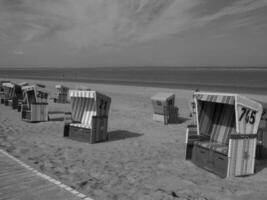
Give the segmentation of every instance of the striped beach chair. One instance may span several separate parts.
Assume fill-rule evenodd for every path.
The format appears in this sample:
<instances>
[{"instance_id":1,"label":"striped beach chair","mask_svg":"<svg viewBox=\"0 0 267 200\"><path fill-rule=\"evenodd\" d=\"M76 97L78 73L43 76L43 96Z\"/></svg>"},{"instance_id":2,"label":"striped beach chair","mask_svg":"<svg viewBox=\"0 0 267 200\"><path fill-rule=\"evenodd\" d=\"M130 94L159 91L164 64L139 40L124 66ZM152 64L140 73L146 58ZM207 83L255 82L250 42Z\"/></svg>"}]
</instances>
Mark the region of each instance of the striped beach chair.
<instances>
[{"instance_id":1,"label":"striped beach chair","mask_svg":"<svg viewBox=\"0 0 267 200\"><path fill-rule=\"evenodd\" d=\"M19 88L19 92L16 96L16 98L13 103L16 102L17 105L13 107L15 108L13 109L17 109L20 113L21 109L23 100L25 97L24 90L23 92L22 88L29 85L30 84L26 82L22 82L18 84Z\"/></svg>"},{"instance_id":2,"label":"striped beach chair","mask_svg":"<svg viewBox=\"0 0 267 200\"><path fill-rule=\"evenodd\" d=\"M11 82L6 82L4 83L3 83L4 99L3 101L6 106L10 106L14 108L14 109L17 108L17 104L18 96L19 98L21 94L22 95L21 87L18 87L20 86L16 84Z\"/></svg>"},{"instance_id":3,"label":"striped beach chair","mask_svg":"<svg viewBox=\"0 0 267 200\"><path fill-rule=\"evenodd\" d=\"M48 92L45 87L45 86L38 84L40 85L34 85L26 86L22 87L24 97L22 102L21 111L22 120L29 122L37 122L48 121Z\"/></svg>"},{"instance_id":4,"label":"striped beach chair","mask_svg":"<svg viewBox=\"0 0 267 200\"><path fill-rule=\"evenodd\" d=\"M5 103L7 88L5 86L6 83L10 83L10 81L0 81L0 96L1 104L4 104Z\"/></svg>"},{"instance_id":5,"label":"striped beach chair","mask_svg":"<svg viewBox=\"0 0 267 200\"><path fill-rule=\"evenodd\" d=\"M172 123L176 123L178 120L178 109L175 105L175 95L172 93L164 93L160 92L162 93L157 93L157 94L151 97L152 104L154 111L153 116L153 120L156 121L162 122L165 124Z\"/></svg>"},{"instance_id":6,"label":"striped beach chair","mask_svg":"<svg viewBox=\"0 0 267 200\"><path fill-rule=\"evenodd\" d=\"M56 85L55 87L57 91L56 96L56 98L54 98L54 102L57 103L68 103L69 101L68 102L69 98L69 88L65 86L61 85Z\"/></svg>"},{"instance_id":7,"label":"striped beach chair","mask_svg":"<svg viewBox=\"0 0 267 200\"><path fill-rule=\"evenodd\" d=\"M257 133L263 110L262 104L258 102L236 94L215 93L195 92L194 95L194 99L196 107L196 126L188 126L186 133L186 142L187 146L186 155L186 159L192 160L193 163L214 173L222 177L237 176L242 176L249 175L254 173L257 142Z\"/></svg>"},{"instance_id":8,"label":"striped beach chair","mask_svg":"<svg viewBox=\"0 0 267 200\"><path fill-rule=\"evenodd\" d=\"M71 114L71 120L65 124L64 131L64 137L69 137L73 139L76 139L91 143L101 142L108 140L108 134L107 130L108 124L108 115L110 107L111 102L111 98L107 96L95 91L81 90L70 90L71 106L72 111Z\"/></svg>"}]
</instances>

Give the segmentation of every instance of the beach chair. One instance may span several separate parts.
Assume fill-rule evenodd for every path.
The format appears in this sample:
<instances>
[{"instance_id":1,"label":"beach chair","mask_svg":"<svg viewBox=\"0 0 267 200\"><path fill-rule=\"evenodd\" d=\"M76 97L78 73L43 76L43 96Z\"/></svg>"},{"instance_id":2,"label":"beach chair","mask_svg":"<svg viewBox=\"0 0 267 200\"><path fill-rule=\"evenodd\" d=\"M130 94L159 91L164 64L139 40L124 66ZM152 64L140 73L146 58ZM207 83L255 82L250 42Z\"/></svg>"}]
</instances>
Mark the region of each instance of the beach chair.
<instances>
[{"instance_id":1,"label":"beach chair","mask_svg":"<svg viewBox=\"0 0 267 200\"><path fill-rule=\"evenodd\" d=\"M68 137L73 139L80 140L87 142L92 143L100 142L108 140L108 134L107 130L108 126L108 115L110 107L111 102L111 98L107 96L95 91L81 90L70 90L71 106L72 111L71 114L71 118L70 122L65 123L64 132L64 137Z\"/></svg>"},{"instance_id":2,"label":"beach chair","mask_svg":"<svg viewBox=\"0 0 267 200\"><path fill-rule=\"evenodd\" d=\"M157 94L151 97L153 109L154 109L153 118L153 120L157 121L162 122L165 124L172 123L176 123L178 120L178 109L175 105L175 95L172 93L157 93Z\"/></svg>"},{"instance_id":3,"label":"beach chair","mask_svg":"<svg viewBox=\"0 0 267 200\"><path fill-rule=\"evenodd\" d=\"M17 85L20 87L19 94L16 95L17 100L14 100L17 102L17 106L14 107L14 109L18 109L16 110L20 112L21 110L23 99L26 98L25 92L22 90L22 88L29 85L30 84L26 82L22 82Z\"/></svg>"},{"instance_id":4,"label":"beach chair","mask_svg":"<svg viewBox=\"0 0 267 200\"><path fill-rule=\"evenodd\" d=\"M37 122L48 121L48 93L45 87L39 84L40 85L33 85L21 87L24 93L24 98L22 102L21 111L22 120L29 122Z\"/></svg>"},{"instance_id":5,"label":"beach chair","mask_svg":"<svg viewBox=\"0 0 267 200\"><path fill-rule=\"evenodd\" d=\"M186 159L190 160L197 165L222 177L241 176L250 175L254 173L257 141L257 133L263 110L261 103L236 94L194 92L194 99L196 106L196 115L197 121L196 125L188 125L186 133Z\"/></svg>"},{"instance_id":6,"label":"beach chair","mask_svg":"<svg viewBox=\"0 0 267 200\"><path fill-rule=\"evenodd\" d=\"M262 160L267 159L267 105L266 103L262 103L263 108L263 112L259 126L257 136L257 146L256 157L258 160Z\"/></svg>"},{"instance_id":7,"label":"beach chair","mask_svg":"<svg viewBox=\"0 0 267 200\"><path fill-rule=\"evenodd\" d=\"M57 91L56 98L54 98L54 102L57 103L68 103L69 95L69 88L65 86L61 85L56 85L55 87Z\"/></svg>"},{"instance_id":8,"label":"beach chair","mask_svg":"<svg viewBox=\"0 0 267 200\"><path fill-rule=\"evenodd\" d=\"M6 96L5 98L5 94L7 89L5 89L5 85L4 87L5 83L9 83L11 81L0 81L0 103L3 104L4 104Z\"/></svg>"},{"instance_id":9,"label":"beach chair","mask_svg":"<svg viewBox=\"0 0 267 200\"><path fill-rule=\"evenodd\" d=\"M3 99L4 105L9 106L13 106L13 98L17 95L16 94L15 92L18 90L18 86L15 84L10 82L6 82L1 86L3 86L4 96L3 94ZM17 103L15 102L14 102L15 105Z\"/></svg>"}]
</instances>

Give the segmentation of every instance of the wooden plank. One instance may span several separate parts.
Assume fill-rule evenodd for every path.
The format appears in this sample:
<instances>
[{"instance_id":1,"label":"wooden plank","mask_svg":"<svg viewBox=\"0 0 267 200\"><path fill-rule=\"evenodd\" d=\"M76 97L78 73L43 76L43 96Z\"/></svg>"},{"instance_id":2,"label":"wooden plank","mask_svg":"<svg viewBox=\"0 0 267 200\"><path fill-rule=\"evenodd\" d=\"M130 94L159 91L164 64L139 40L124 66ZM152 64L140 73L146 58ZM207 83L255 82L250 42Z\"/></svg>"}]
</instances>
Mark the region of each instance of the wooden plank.
<instances>
[{"instance_id":1,"label":"wooden plank","mask_svg":"<svg viewBox=\"0 0 267 200\"><path fill-rule=\"evenodd\" d=\"M27 199L34 199L45 200L49 199L54 200L78 200L85 199L93 200L78 192L73 190L68 191L63 188L68 186L60 187L60 181L56 184L52 182L58 182L53 179L45 175L39 173L12 156L0 149L0 196L0 200L9 199L9 200L16 199L20 200ZM79 193L83 198L77 196L75 193ZM48 181L52 179L54 181Z\"/></svg>"}]
</instances>

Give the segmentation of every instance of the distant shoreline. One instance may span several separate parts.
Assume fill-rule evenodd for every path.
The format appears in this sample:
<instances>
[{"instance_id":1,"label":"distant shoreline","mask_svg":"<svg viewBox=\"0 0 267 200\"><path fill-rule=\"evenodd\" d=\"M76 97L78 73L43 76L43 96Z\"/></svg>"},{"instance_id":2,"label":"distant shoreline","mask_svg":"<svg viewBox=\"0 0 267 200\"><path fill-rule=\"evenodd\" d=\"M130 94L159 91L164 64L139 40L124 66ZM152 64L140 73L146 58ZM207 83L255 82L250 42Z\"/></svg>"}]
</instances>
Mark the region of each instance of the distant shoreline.
<instances>
[{"instance_id":1,"label":"distant shoreline","mask_svg":"<svg viewBox=\"0 0 267 200\"><path fill-rule=\"evenodd\" d=\"M90 80L62 79L46 78L42 77L12 77L12 79L31 80L38 82L38 80L45 81L45 80L49 81L68 82L85 83L102 84L123 85L128 86L149 87L165 88L176 89L194 90L196 89L210 91L214 91L234 93L239 93L241 94L246 93L263 95L267 95L267 88L265 87L239 87L223 85L209 85L201 84L203 85L197 84L183 84L171 83L157 82L159 83L151 82L150 83L146 82L117 81L113 80ZM3 77L0 76L2 79Z\"/></svg>"},{"instance_id":2,"label":"distant shoreline","mask_svg":"<svg viewBox=\"0 0 267 200\"><path fill-rule=\"evenodd\" d=\"M11 70L9 71L18 70L28 70L26 71L33 70L71 70L98 69L120 69L124 70L135 69L146 69L155 70L159 69L161 70L163 68L167 70L189 70L187 71L194 70L212 70L216 71L225 70L229 71L230 70L266 70L267 72L267 66L262 67L264 66L258 67L260 66L252 67L239 67L235 66L231 67L219 66L166 66L168 67L160 66L127 66L121 67L123 66L113 67L104 66L92 67L76 67L78 68L71 67L65 68L67 67L22 67L4 66L0 66L0 73L2 69L3 70Z\"/></svg>"},{"instance_id":3,"label":"distant shoreline","mask_svg":"<svg viewBox=\"0 0 267 200\"><path fill-rule=\"evenodd\" d=\"M240 93L267 94L267 68L259 68L255 69L249 68L233 68L229 69L223 68L195 68L197 69L189 68L161 67L146 67L142 68L138 67L107 67L103 68L71 68L61 69L57 68L55 69L49 68L19 69L0 69L0 77L7 79L15 78L18 79L44 80L63 81L91 83L126 85L149 87L172 88L196 90L194 89L217 91Z\"/></svg>"}]
</instances>

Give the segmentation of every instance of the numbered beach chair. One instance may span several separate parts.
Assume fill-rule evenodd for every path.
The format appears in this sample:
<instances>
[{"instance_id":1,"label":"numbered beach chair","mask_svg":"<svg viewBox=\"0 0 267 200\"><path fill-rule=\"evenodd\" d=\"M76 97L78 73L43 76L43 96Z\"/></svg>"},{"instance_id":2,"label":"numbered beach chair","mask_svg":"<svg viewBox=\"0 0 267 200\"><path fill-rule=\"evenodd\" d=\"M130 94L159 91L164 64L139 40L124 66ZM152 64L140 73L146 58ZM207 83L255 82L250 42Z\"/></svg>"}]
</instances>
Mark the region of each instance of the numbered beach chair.
<instances>
[{"instance_id":1,"label":"numbered beach chair","mask_svg":"<svg viewBox=\"0 0 267 200\"><path fill-rule=\"evenodd\" d=\"M45 87L41 85L32 85L30 86L26 86L22 87L22 89L24 94L24 98L22 102L21 112L22 120L29 122L37 122L48 121L48 93Z\"/></svg>"},{"instance_id":2,"label":"numbered beach chair","mask_svg":"<svg viewBox=\"0 0 267 200\"><path fill-rule=\"evenodd\" d=\"M197 122L195 126L194 125L188 126L186 133L186 159L190 159L195 164L222 177L250 175L254 173L257 141L257 133L263 110L262 105L258 102L242 96L235 94L214 93L194 92L194 99L196 107L196 114Z\"/></svg>"},{"instance_id":3,"label":"numbered beach chair","mask_svg":"<svg viewBox=\"0 0 267 200\"><path fill-rule=\"evenodd\" d=\"M157 121L162 122L165 124L172 123L176 123L178 120L178 109L175 105L175 95L172 93L157 93L157 94L151 97L152 104L154 111L153 116L153 120Z\"/></svg>"},{"instance_id":4,"label":"numbered beach chair","mask_svg":"<svg viewBox=\"0 0 267 200\"><path fill-rule=\"evenodd\" d=\"M73 139L80 140L87 142L92 143L100 142L108 140L108 134L107 130L108 126L108 115L110 107L111 102L111 98L107 96L95 91L77 90L70 90L71 106L72 110L71 115L71 120L65 124L64 131L64 137L69 137Z\"/></svg>"},{"instance_id":5,"label":"numbered beach chair","mask_svg":"<svg viewBox=\"0 0 267 200\"><path fill-rule=\"evenodd\" d=\"M54 98L54 102L57 103L68 103L69 95L69 88L65 86L61 85L56 85L55 87L57 91L56 96L56 98Z\"/></svg>"}]
</instances>

